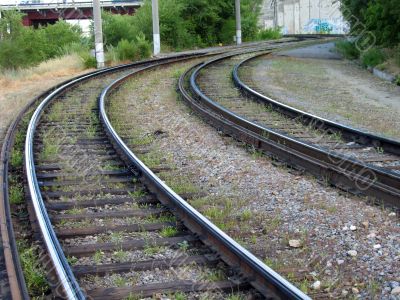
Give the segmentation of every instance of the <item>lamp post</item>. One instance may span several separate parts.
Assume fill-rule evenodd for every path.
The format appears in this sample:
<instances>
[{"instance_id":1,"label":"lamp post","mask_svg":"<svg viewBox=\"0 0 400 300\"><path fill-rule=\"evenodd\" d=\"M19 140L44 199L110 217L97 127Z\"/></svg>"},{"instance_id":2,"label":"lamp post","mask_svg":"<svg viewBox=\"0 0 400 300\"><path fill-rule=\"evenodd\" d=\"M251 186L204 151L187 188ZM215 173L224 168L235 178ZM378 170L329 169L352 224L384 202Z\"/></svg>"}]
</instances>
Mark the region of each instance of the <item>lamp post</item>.
<instances>
[{"instance_id":1,"label":"lamp post","mask_svg":"<svg viewBox=\"0 0 400 300\"><path fill-rule=\"evenodd\" d=\"M159 21L159 17L158 0L152 0L152 9L153 29L153 39L154 51L154 55L158 55L160 52L160 38Z\"/></svg>"},{"instance_id":2,"label":"lamp post","mask_svg":"<svg viewBox=\"0 0 400 300\"><path fill-rule=\"evenodd\" d=\"M103 68L104 66L104 52L103 43L102 26L101 13L100 4L100 0L93 0L93 13L94 23L95 45L95 53L97 64L97 68Z\"/></svg>"},{"instance_id":3,"label":"lamp post","mask_svg":"<svg viewBox=\"0 0 400 300\"><path fill-rule=\"evenodd\" d=\"M240 0L235 0L236 21L236 39L237 45L240 45L242 42L242 38L241 23L240 6Z\"/></svg>"}]
</instances>

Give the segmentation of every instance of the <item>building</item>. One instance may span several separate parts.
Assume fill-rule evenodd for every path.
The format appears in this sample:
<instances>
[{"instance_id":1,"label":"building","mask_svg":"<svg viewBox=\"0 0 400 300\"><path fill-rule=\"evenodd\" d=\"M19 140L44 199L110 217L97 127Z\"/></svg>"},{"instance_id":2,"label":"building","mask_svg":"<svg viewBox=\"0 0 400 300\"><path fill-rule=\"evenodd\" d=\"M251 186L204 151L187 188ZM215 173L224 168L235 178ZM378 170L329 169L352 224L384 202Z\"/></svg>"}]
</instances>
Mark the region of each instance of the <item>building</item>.
<instances>
[{"instance_id":1,"label":"building","mask_svg":"<svg viewBox=\"0 0 400 300\"><path fill-rule=\"evenodd\" d=\"M340 1L336 0L264 0L260 21L260 25L264 28L268 28L281 27L284 34L293 34L322 33L343 34L347 32L349 28L348 24L344 20L340 10Z\"/></svg>"}]
</instances>

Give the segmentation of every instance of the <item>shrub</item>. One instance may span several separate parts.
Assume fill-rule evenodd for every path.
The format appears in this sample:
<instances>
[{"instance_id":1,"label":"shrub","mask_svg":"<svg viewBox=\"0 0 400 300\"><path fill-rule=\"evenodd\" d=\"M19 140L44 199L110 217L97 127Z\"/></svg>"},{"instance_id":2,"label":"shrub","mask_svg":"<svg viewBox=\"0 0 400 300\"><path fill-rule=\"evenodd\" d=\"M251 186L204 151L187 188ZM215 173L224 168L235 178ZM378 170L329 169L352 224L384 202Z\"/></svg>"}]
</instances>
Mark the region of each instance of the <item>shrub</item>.
<instances>
[{"instance_id":1,"label":"shrub","mask_svg":"<svg viewBox=\"0 0 400 300\"><path fill-rule=\"evenodd\" d=\"M49 25L35 30L29 27L22 26L22 14L12 11L10 12L1 12L5 15L0 20L0 67L4 69L14 69L27 67L36 65L43 61L63 54L63 48L72 43L79 43L81 32L79 27L70 25L64 21L60 21L53 25Z\"/></svg>"},{"instance_id":2,"label":"shrub","mask_svg":"<svg viewBox=\"0 0 400 300\"><path fill-rule=\"evenodd\" d=\"M256 37L257 40L265 40L278 39L282 37L281 30L281 28L267 28L269 29L259 30Z\"/></svg>"},{"instance_id":3,"label":"shrub","mask_svg":"<svg viewBox=\"0 0 400 300\"><path fill-rule=\"evenodd\" d=\"M137 52L137 47L131 42L125 39L122 39L118 44L116 48L117 56L118 54L118 59L123 61L124 60L133 60L136 58Z\"/></svg>"},{"instance_id":4,"label":"shrub","mask_svg":"<svg viewBox=\"0 0 400 300\"><path fill-rule=\"evenodd\" d=\"M360 52L356 47L354 43L347 41L337 41L335 45L338 52L342 54L345 58L350 59L355 59L359 58L360 54Z\"/></svg>"},{"instance_id":5,"label":"shrub","mask_svg":"<svg viewBox=\"0 0 400 300\"><path fill-rule=\"evenodd\" d=\"M85 51L80 53L80 57L82 58L85 68L95 68L97 67L97 63L96 58L89 52L91 51Z\"/></svg>"},{"instance_id":6,"label":"shrub","mask_svg":"<svg viewBox=\"0 0 400 300\"><path fill-rule=\"evenodd\" d=\"M400 44L395 48L394 52L395 50L394 55L395 61L398 66L400 66Z\"/></svg>"},{"instance_id":7,"label":"shrub","mask_svg":"<svg viewBox=\"0 0 400 300\"><path fill-rule=\"evenodd\" d=\"M136 39L137 55L139 59L144 59L150 57L152 53L152 50L150 42L146 40L144 34L140 34Z\"/></svg>"},{"instance_id":8,"label":"shrub","mask_svg":"<svg viewBox=\"0 0 400 300\"><path fill-rule=\"evenodd\" d=\"M361 61L363 66L366 67L371 66L369 67L374 67L384 62L385 61L385 57L384 53L380 50L376 48L371 48L363 53L361 56Z\"/></svg>"}]
</instances>

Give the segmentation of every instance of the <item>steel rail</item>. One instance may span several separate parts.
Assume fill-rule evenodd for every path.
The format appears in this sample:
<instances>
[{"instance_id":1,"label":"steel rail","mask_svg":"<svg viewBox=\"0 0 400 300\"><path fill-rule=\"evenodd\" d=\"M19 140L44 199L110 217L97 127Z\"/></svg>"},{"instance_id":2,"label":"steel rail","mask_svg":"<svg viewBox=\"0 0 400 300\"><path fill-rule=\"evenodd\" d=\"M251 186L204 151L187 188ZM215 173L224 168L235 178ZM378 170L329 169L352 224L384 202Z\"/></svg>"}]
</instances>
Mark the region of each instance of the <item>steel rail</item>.
<instances>
[{"instance_id":1,"label":"steel rail","mask_svg":"<svg viewBox=\"0 0 400 300\"><path fill-rule=\"evenodd\" d=\"M139 73L162 65L161 63L156 65L147 67L124 76L116 80L104 89L99 99L100 119L109 137L117 152L123 155L133 171L138 174L152 192L156 194L162 203L172 209L192 232L196 233L205 244L218 249L217 251L228 265L240 268L242 272L250 281L250 283L268 299L310 299L307 295L302 292L277 273L267 266L252 254L236 242L201 214L177 194L149 169L128 147L114 129L107 115L105 104L107 97L119 86L129 78Z\"/></svg>"},{"instance_id":2,"label":"steel rail","mask_svg":"<svg viewBox=\"0 0 400 300\"><path fill-rule=\"evenodd\" d=\"M239 139L249 142L258 148L266 151L271 154L276 155L290 165L296 167L306 170L318 177L328 178L331 183L341 188L348 189L352 192L361 193L381 199L391 206L398 209L400 205L399 201L400 197L400 184L399 177L391 172L387 172L377 167L365 164L350 157L337 153L324 150L320 148L254 123L247 119L238 115L231 111L225 108L206 96L197 85L196 80L201 70L210 65L217 62L234 56L234 54L211 60L200 65L193 71L190 77L190 87L198 100L210 110L220 115L224 118L248 131L239 135Z\"/></svg>"},{"instance_id":3,"label":"steel rail","mask_svg":"<svg viewBox=\"0 0 400 300\"><path fill-rule=\"evenodd\" d=\"M85 298L75 278L57 238L48 215L40 190L35 169L35 162L33 152L33 144L35 132L37 126L44 109L56 96L61 94L66 90L76 85L95 77L125 69L138 66L152 64L156 62L173 60L179 58L190 58L194 56L208 55L203 50L194 54L175 55L162 58L149 60L105 69L80 76L61 85L46 96L36 109L29 123L25 144L25 166L28 186L34 210L44 243L52 263L60 285L67 299L85 299Z\"/></svg>"},{"instance_id":4,"label":"steel rail","mask_svg":"<svg viewBox=\"0 0 400 300\"><path fill-rule=\"evenodd\" d=\"M4 264L6 273L1 275L3 283L0 289L0 299L12 299L16 300L29 299L29 295L27 289L21 265L19 259L18 253L12 221L9 199L9 192L8 188L9 184L8 179L10 156L18 126L24 115L33 105L37 101L36 97L33 101L24 107L9 127L7 131L1 151L0 180L2 184L2 190L0 194L0 250L0 260L0 264ZM4 280L8 281L5 284Z\"/></svg>"},{"instance_id":5,"label":"steel rail","mask_svg":"<svg viewBox=\"0 0 400 300\"><path fill-rule=\"evenodd\" d=\"M52 226L43 201L38 182L35 169L35 164L33 152L33 144L35 131L45 108L54 98L69 89L77 85L93 78L125 69L153 64L163 62L170 60L194 57L199 57L205 55L214 55L226 52L230 47L226 47L211 51L202 50L189 53L168 56L160 58L108 68L83 75L74 78L56 86L56 88L49 90L43 94L44 99L36 109L29 123L25 144L25 169L28 186L34 211L41 233L44 244L47 250L59 283L64 296L69 299L84 299L85 297L80 289L62 250ZM242 47L234 47L233 50L245 49L252 46L244 44ZM257 45L281 43L279 40L278 41L258 43Z\"/></svg>"},{"instance_id":6,"label":"steel rail","mask_svg":"<svg viewBox=\"0 0 400 300\"><path fill-rule=\"evenodd\" d=\"M344 138L348 139L363 145L370 145L374 147L380 147L387 152L400 155L400 142L381 136L365 132L358 129L335 122L315 115L295 108L268 97L256 91L244 83L240 78L239 73L238 75L239 70L243 65L264 55L262 54L245 59L234 66L232 73L234 84L245 94L260 102L272 105L274 109L292 118L299 118L306 125L311 125L315 128L322 129L328 129L334 132L340 132Z\"/></svg>"}]
</instances>

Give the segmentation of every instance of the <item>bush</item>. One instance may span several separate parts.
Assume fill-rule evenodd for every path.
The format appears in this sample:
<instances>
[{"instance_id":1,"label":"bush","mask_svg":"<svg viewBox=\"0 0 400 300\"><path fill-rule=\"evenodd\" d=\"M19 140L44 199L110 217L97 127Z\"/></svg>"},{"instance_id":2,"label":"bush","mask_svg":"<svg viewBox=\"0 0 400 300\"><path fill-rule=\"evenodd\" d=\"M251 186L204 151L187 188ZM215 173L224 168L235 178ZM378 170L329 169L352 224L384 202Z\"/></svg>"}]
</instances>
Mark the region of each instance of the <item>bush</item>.
<instances>
[{"instance_id":1,"label":"bush","mask_svg":"<svg viewBox=\"0 0 400 300\"><path fill-rule=\"evenodd\" d=\"M152 54L152 50L150 42L146 40L144 34L140 34L136 39L137 43L136 42L137 51L137 55L139 59L144 59L150 57Z\"/></svg>"},{"instance_id":2,"label":"bush","mask_svg":"<svg viewBox=\"0 0 400 300\"><path fill-rule=\"evenodd\" d=\"M97 62L96 57L93 56L90 52L91 51L84 51L80 53L80 57L82 58L85 68L96 68L97 66Z\"/></svg>"},{"instance_id":3,"label":"bush","mask_svg":"<svg viewBox=\"0 0 400 300\"><path fill-rule=\"evenodd\" d=\"M0 67L10 69L22 68L36 65L45 60L58 56L63 55L65 47L73 43L80 43L81 39L81 32L79 27L70 25L64 21L60 21L55 24L37 29L22 26L22 14L14 11L3 12L3 18L0 19Z\"/></svg>"},{"instance_id":4,"label":"bush","mask_svg":"<svg viewBox=\"0 0 400 300\"><path fill-rule=\"evenodd\" d=\"M268 28L270 29L259 30L256 37L257 40L265 40L278 39L282 37L281 30L280 28Z\"/></svg>"},{"instance_id":5,"label":"bush","mask_svg":"<svg viewBox=\"0 0 400 300\"><path fill-rule=\"evenodd\" d=\"M164 0L159 2L160 26L160 30L161 40L163 47L171 47L177 50L196 46L200 47L208 45L214 45L220 43L232 43L235 32L234 1L230 0L222 0L218 1L210 0ZM149 40L152 36L152 21L151 0L145 0L143 5L137 10L134 16L120 16L107 13L103 13L103 30L105 37L105 43L109 46L117 46L119 41L123 39L133 43L139 35L143 34ZM251 40L256 37L258 30L257 22L260 11L261 0L242 0L241 4L243 40Z\"/></svg>"},{"instance_id":6,"label":"bush","mask_svg":"<svg viewBox=\"0 0 400 300\"><path fill-rule=\"evenodd\" d=\"M374 67L378 65L383 63L385 60L385 56L382 51L376 48L371 48L363 53L361 56L361 61L363 66L366 67Z\"/></svg>"},{"instance_id":7,"label":"bush","mask_svg":"<svg viewBox=\"0 0 400 300\"><path fill-rule=\"evenodd\" d=\"M137 47L131 42L125 39L122 39L118 44L116 48L117 56L118 54L118 59L123 61L126 60L133 60L136 58L137 52Z\"/></svg>"},{"instance_id":8,"label":"bush","mask_svg":"<svg viewBox=\"0 0 400 300\"><path fill-rule=\"evenodd\" d=\"M113 48L113 52L115 50L117 58L121 61L128 60L138 60L146 58L151 56L152 51L151 50L151 45L145 38L143 34L140 34L135 40L135 42L131 42L127 40L123 39L118 43L117 47Z\"/></svg>"},{"instance_id":9,"label":"bush","mask_svg":"<svg viewBox=\"0 0 400 300\"><path fill-rule=\"evenodd\" d=\"M400 44L395 48L394 59L395 57L395 61L399 67L400 65Z\"/></svg>"},{"instance_id":10,"label":"bush","mask_svg":"<svg viewBox=\"0 0 400 300\"><path fill-rule=\"evenodd\" d=\"M345 58L350 59L358 59L360 55L360 52L356 47L354 43L347 41L338 41L340 42L336 42L335 46L339 53L341 53Z\"/></svg>"}]
</instances>

